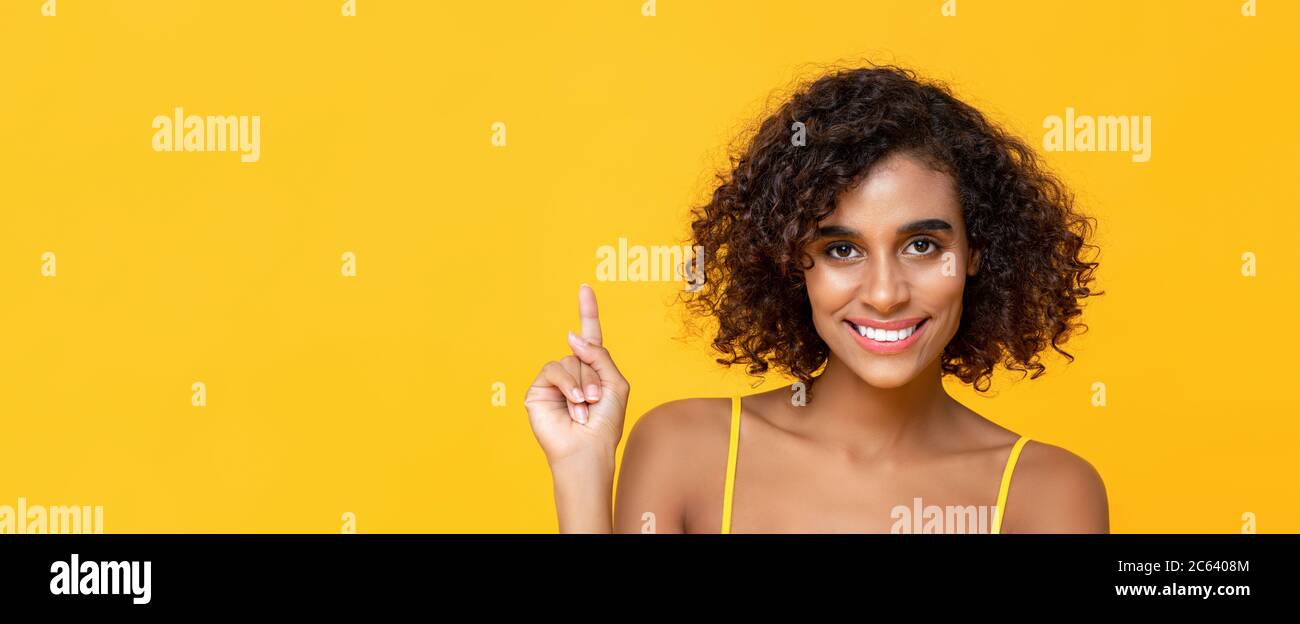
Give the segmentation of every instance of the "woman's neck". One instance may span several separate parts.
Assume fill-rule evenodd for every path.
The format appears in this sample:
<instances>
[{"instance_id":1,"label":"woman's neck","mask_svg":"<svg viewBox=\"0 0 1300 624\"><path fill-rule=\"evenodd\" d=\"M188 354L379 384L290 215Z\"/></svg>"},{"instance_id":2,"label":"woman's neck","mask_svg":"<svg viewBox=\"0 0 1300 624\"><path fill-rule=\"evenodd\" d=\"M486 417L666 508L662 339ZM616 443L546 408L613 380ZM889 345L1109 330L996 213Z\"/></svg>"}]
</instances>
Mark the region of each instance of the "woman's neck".
<instances>
[{"instance_id":1,"label":"woman's neck","mask_svg":"<svg viewBox=\"0 0 1300 624\"><path fill-rule=\"evenodd\" d=\"M943 387L939 358L905 385L894 388L881 388L870 385L832 354L824 371L813 385L812 400L799 410L807 410L805 422L816 430L815 436L844 443L851 440L851 446L864 455L874 456L920 445L933 434L949 429L955 403Z\"/></svg>"}]
</instances>

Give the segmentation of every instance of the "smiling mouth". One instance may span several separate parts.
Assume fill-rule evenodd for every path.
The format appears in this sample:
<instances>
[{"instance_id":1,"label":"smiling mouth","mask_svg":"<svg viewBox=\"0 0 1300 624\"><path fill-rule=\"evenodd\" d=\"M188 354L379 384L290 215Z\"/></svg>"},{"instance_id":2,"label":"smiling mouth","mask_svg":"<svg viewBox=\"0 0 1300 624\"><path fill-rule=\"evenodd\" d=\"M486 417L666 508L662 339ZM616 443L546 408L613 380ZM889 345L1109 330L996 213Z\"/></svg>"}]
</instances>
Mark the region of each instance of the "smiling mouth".
<instances>
[{"instance_id":1,"label":"smiling mouth","mask_svg":"<svg viewBox=\"0 0 1300 624\"><path fill-rule=\"evenodd\" d=\"M884 329L860 324L846 319L844 323L846 328L853 336L860 346L869 351L881 355L889 355L904 352L917 342L928 322L929 318L925 318L906 326L899 327L897 322L887 323L898 328L895 329Z\"/></svg>"},{"instance_id":2,"label":"smiling mouth","mask_svg":"<svg viewBox=\"0 0 1300 624\"><path fill-rule=\"evenodd\" d=\"M886 344L905 341L923 326L930 319L926 318L906 328L888 330L875 328L864 325L859 325L851 321L845 320L846 324L861 337Z\"/></svg>"}]
</instances>

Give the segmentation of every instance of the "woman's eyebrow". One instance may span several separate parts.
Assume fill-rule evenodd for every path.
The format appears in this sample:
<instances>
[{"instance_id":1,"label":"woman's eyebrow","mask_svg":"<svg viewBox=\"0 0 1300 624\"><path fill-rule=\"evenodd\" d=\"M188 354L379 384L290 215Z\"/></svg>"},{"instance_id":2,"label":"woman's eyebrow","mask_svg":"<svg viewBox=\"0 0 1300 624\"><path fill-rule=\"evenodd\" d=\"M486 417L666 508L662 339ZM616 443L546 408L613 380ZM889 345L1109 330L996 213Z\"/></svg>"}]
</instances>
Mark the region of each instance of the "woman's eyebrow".
<instances>
[{"instance_id":1,"label":"woman's eyebrow","mask_svg":"<svg viewBox=\"0 0 1300 624\"><path fill-rule=\"evenodd\" d=\"M915 221L898 227L897 234L901 235L927 231L952 231L953 227L949 222L938 218L932 218ZM856 237L860 235L856 230L842 225L829 225L818 228L818 237Z\"/></svg>"},{"instance_id":2,"label":"woman's eyebrow","mask_svg":"<svg viewBox=\"0 0 1300 624\"><path fill-rule=\"evenodd\" d=\"M818 237L847 237L852 238L858 236L858 232L851 228L840 225L828 225L819 227L818 232Z\"/></svg>"},{"instance_id":3,"label":"woman's eyebrow","mask_svg":"<svg viewBox=\"0 0 1300 624\"><path fill-rule=\"evenodd\" d=\"M915 221L902 226L897 231L899 235L927 231L951 231L953 228L951 224L942 219L933 218Z\"/></svg>"}]
</instances>

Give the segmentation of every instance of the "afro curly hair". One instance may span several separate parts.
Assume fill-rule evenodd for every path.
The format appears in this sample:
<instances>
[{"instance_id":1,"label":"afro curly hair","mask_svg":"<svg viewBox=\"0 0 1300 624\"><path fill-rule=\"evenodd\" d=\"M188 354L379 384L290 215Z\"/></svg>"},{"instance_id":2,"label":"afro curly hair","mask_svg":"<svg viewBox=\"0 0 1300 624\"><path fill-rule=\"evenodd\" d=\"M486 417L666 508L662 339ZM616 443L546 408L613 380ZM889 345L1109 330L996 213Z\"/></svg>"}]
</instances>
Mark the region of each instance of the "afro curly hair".
<instances>
[{"instance_id":1,"label":"afro curly hair","mask_svg":"<svg viewBox=\"0 0 1300 624\"><path fill-rule=\"evenodd\" d=\"M1046 371L1039 355L1049 346L1073 362L1074 357L1060 347L1081 327L1082 299L1104 293L1088 288L1098 264L1082 257L1094 229L1093 219L1076 212L1072 192L1037 159L1032 149L969 105L957 99L946 85L920 79L909 69L888 65L833 70L802 86L761 122L744 146L729 157L729 170L720 171L709 200L691 211L691 246L702 249L710 261L703 263L702 284L682 296L688 311L717 323L712 345L725 366L742 365L748 374L762 379L771 368L811 385L830 351L815 329L802 272L811 266L804 249L815 238L818 224L834 211L837 196L860 181L873 164L898 150L917 156L955 180L971 247L981 253L978 273L967 277L960 328L942 353L941 370L986 393L996 364L1037 377ZM791 140L794 129L803 130L804 142Z\"/></svg>"}]
</instances>

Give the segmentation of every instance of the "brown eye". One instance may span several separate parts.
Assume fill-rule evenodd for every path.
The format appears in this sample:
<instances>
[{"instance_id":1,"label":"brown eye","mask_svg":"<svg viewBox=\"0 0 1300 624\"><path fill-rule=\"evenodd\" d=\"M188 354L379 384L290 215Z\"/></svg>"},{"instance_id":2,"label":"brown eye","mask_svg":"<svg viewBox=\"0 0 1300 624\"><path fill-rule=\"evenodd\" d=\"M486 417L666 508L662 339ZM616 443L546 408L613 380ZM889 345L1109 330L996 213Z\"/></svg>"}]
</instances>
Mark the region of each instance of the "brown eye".
<instances>
[{"instance_id":1,"label":"brown eye","mask_svg":"<svg viewBox=\"0 0 1300 624\"><path fill-rule=\"evenodd\" d=\"M835 243L827 247L826 251L829 256L836 259L848 259L856 256L856 250L853 245L846 243Z\"/></svg>"},{"instance_id":2,"label":"brown eye","mask_svg":"<svg viewBox=\"0 0 1300 624\"><path fill-rule=\"evenodd\" d=\"M915 252L919 255L925 255L931 252L935 249L935 245L934 241L927 239L918 239L909 244L909 249Z\"/></svg>"}]
</instances>

